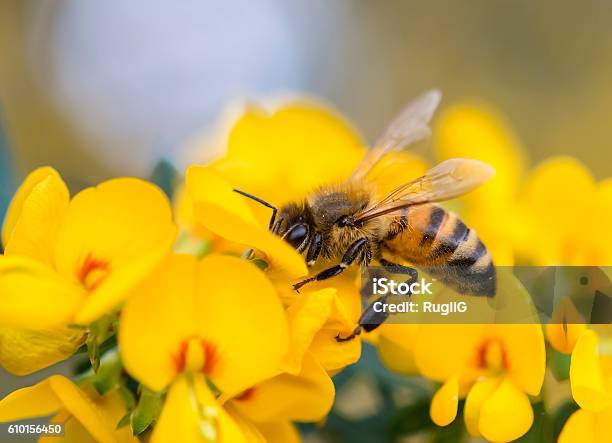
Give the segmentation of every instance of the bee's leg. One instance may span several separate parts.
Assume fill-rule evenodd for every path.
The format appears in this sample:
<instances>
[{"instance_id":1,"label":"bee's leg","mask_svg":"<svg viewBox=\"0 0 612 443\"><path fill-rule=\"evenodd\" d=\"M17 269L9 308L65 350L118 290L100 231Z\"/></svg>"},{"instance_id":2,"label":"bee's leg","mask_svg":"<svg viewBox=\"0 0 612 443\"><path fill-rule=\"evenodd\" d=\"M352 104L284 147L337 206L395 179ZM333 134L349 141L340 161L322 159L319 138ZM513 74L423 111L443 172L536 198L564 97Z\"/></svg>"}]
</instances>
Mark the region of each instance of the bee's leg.
<instances>
[{"instance_id":1,"label":"bee's leg","mask_svg":"<svg viewBox=\"0 0 612 443\"><path fill-rule=\"evenodd\" d=\"M363 331L370 332L378 328L381 324L385 322L389 315L387 311L379 312L375 309L375 305L380 302L382 304L386 303L388 296L382 296L371 303L363 312L354 331L349 336L345 337L336 336L336 341L341 342L348 341L353 339ZM379 263L390 272L400 274L406 274L410 275L406 282L408 285L418 280L418 271L413 268L390 262L384 259L379 259Z\"/></svg>"},{"instance_id":2,"label":"bee's leg","mask_svg":"<svg viewBox=\"0 0 612 443\"><path fill-rule=\"evenodd\" d=\"M315 232L306 255L307 267L314 265L319 256L321 252L322 246L322 236L319 232Z\"/></svg>"},{"instance_id":3,"label":"bee's leg","mask_svg":"<svg viewBox=\"0 0 612 443\"><path fill-rule=\"evenodd\" d=\"M381 266L385 268L388 271L395 274L405 274L410 276L406 283L411 283L417 281L418 277L418 271L413 268L399 264L393 263L383 258L378 260Z\"/></svg>"},{"instance_id":4,"label":"bee's leg","mask_svg":"<svg viewBox=\"0 0 612 443\"><path fill-rule=\"evenodd\" d=\"M367 238L361 238L352 243L344 254L340 264L323 270L313 277L304 280L294 285L293 284L293 289L299 292L299 289L306 284L313 281L321 281L338 275L344 271L348 266L352 264L361 252L368 247L368 242Z\"/></svg>"},{"instance_id":5,"label":"bee's leg","mask_svg":"<svg viewBox=\"0 0 612 443\"><path fill-rule=\"evenodd\" d=\"M385 311L381 312L375 309L375 305L379 303L383 304L387 301L387 296L382 296L371 303L363 312L358 322L358 325L351 334L346 337L341 337L339 333L336 337L336 342L342 342L349 341L360 335L362 331L371 332L383 323L388 317L389 313Z\"/></svg>"},{"instance_id":6,"label":"bee's leg","mask_svg":"<svg viewBox=\"0 0 612 443\"><path fill-rule=\"evenodd\" d=\"M284 222L284 218L283 217L279 217L273 225L271 229L271 232L276 235L278 235L279 232L283 222ZM275 213L273 213L270 223L272 223L273 222L275 217Z\"/></svg>"}]
</instances>

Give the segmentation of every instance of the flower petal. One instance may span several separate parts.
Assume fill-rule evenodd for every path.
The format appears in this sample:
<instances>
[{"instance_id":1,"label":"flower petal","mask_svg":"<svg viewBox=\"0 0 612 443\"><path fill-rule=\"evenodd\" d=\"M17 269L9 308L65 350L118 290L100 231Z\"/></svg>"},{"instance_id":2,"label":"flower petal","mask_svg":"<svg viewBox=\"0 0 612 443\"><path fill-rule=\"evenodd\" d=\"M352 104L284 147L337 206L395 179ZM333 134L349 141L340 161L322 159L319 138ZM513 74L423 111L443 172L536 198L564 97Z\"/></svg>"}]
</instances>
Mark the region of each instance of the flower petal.
<instances>
[{"instance_id":1,"label":"flower petal","mask_svg":"<svg viewBox=\"0 0 612 443\"><path fill-rule=\"evenodd\" d=\"M308 273L304 260L290 245L267 230L267 228L259 224L250 210L243 197L232 191L230 184L210 168L197 166L193 166L187 169L186 181L187 189L192 199L197 221L216 234L234 242L254 247L264 254L271 267L287 274L288 278L297 278Z\"/></svg>"},{"instance_id":2,"label":"flower petal","mask_svg":"<svg viewBox=\"0 0 612 443\"><path fill-rule=\"evenodd\" d=\"M290 341L289 351L285 357L282 370L295 375L301 371L301 367L304 356L311 344L314 337L321 329L331 315L333 299L335 295L335 290L331 288L310 292L299 298L287 308L286 312L289 325Z\"/></svg>"},{"instance_id":3,"label":"flower petal","mask_svg":"<svg viewBox=\"0 0 612 443\"><path fill-rule=\"evenodd\" d=\"M596 443L595 436L595 420L596 414L586 410L580 409L572 414L566 422L559 436L558 443L574 443L578 442L585 443Z\"/></svg>"},{"instance_id":4,"label":"flower petal","mask_svg":"<svg viewBox=\"0 0 612 443\"><path fill-rule=\"evenodd\" d=\"M36 186L50 177L61 178L59 173L52 167L45 166L36 169L29 173L17 190L6 212L2 230L2 244L8 243L9 238L15 225L20 217L24 202L28 197Z\"/></svg>"},{"instance_id":5,"label":"flower petal","mask_svg":"<svg viewBox=\"0 0 612 443\"><path fill-rule=\"evenodd\" d=\"M588 170L578 161L569 157L552 157L543 162L532 171L525 181L524 189L520 195L519 206L521 233L517 238L517 247L521 253L537 265L566 264L597 265L602 263L584 263L576 262L577 253L582 249L583 235L585 231L583 214L592 214L592 209L595 202L596 186L593 178ZM567 212L567 202L572 202L572 210ZM537 242L538 248L532 247Z\"/></svg>"},{"instance_id":6,"label":"flower petal","mask_svg":"<svg viewBox=\"0 0 612 443\"><path fill-rule=\"evenodd\" d=\"M508 124L496 110L487 105L463 103L446 108L438 119L434 131L437 152L440 159L459 158L474 158L485 162L496 168L496 177L482 189L483 194L494 194L499 197L512 195L518 188L518 181L524 167L524 153L519 141L514 134Z\"/></svg>"},{"instance_id":7,"label":"flower petal","mask_svg":"<svg viewBox=\"0 0 612 443\"><path fill-rule=\"evenodd\" d=\"M465 325L425 324L418 329L414 350L415 360L420 372L427 377L437 381L445 381L457 374L462 374L472 366L475 353L485 336L486 326L473 324Z\"/></svg>"},{"instance_id":8,"label":"flower petal","mask_svg":"<svg viewBox=\"0 0 612 443\"><path fill-rule=\"evenodd\" d=\"M93 437L99 441L106 441L110 442L115 441L114 432L114 428L106 421L102 412L86 394L79 387L66 377L56 375L49 377L49 385L62 404L63 408L79 421L79 422Z\"/></svg>"},{"instance_id":9,"label":"flower petal","mask_svg":"<svg viewBox=\"0 0 612 443\"><path fill-rule=\"evenodd\" d=\"M298 375L282 374L261 383L246 391L231 401L235 409L255 422L262 423L280 421L316 422L322 420L329 412L332 406L334 398L334 386L329 376L319 363L310 354L306 354L301 371Z\"/></svg>"},{"instance_id":10,"label":"flower petal","mask_svg":"<svg viewBox=\"0 0 612 443\"><path fill-rule=\"evenodd\" d=\"M612 441L612 407L601 412L596 415L595 430L595 439L596 443L604 443Z\"/></svg>"},{"instance_id":11,"label":"flower petal","mask_svg":"<svg viewBox=\"0 0 612 443\"><path fill-rule=\"evenodd\" d=\"M433 396L430 408L430 415L433 422L439 426L446 426L454 421L457 415L459 391L459 386L458 375L448 380Z\"/></svg>"},{"instance_id":12,"label":"flower petal","mask_svg":"<svg viewBox=\"0 0 612 443\"><path fill-rule=\"evenodd\" d=\"M49 379L44 380L35 385L17 390L0 400L0 422L8 422L32 418L48 416L57 412L62 408L62 403L51 389Z\"/></svg>"},{"instance_id":13,"label":"flower petal","mask_svg":"<svg viewBox=\"0 0 612 443\"><path fill-rule=\"evenodd\" d=\"M75 324L89 324L110 311L122 302L132 288L145 278L164 260L171 248L174 236L170 235L149 251L139 256L119 267L110 273L94 291L89 294L75 316Z\"/></svg>"},{"instance_id":14,"label":"flower petal","mask_svg":"<svg viewBox=\"0 0 612 443\"><path fill-rule=\"evenodd\" d=\"M232 396L280 372L281 362L288 349L289 338L286 316L275 289L263 272L251 263L234 257L210 255L199 262L197 288L194 310L199 333L203 340L213 346L213 359L211 370L207 374L224 394ZM244 362L254 362L245 366Z\"/></svg>"},{"instance_id":15,"label":"flower petal","mask_svg":"<svg viewBox=\"0 0 612 443\"><path fill-rule=\"evenodd\" d=\"M66 327L51 329L42 329L34 330L0 327L0 365L7 371L17 375L26 375L68 358L73 355L84 342L86 335L84 330Z\"/></svg>"},{"instance_id":16,"label":"flower petal","mask_svg":"<svg viewBox=\"0 0 612 443\"><path fill-rule=\"evenodd\" d=\"M79 422L96 441L107 442L116 441L113 428L106 420L103 413L85 393L75 384L64 376L54 375L33 386L17 390L5 398L0 403L0 421L14 421L29 418L43 417L54 413L61 409L66 411Z\"/></svg>"},{"instance_id":17,"label":"flower petal","mask_svg":"<svg viewBox=\"0 0 612 443\"><path fill-rule=\"evenodd\" d=\"M85 189L73 198L58 236L55 251L55 261L58 271L67 277L89 287L92 293L78 316L78 322L90 322L106 312L122 300L127 290L145 276L163 257L170 250L175 234L170 204L162 191L155 186L139 179L122 178L107 181L94 188ZM92 270L102 273L93 283L86 281Z\"/></svg>"},{"instance_id":18,"label":"flower petal","mask_svg":"<svg viewBox=\"0 0 612 443\"><path fill-rule=\"evenodd\" d=\"M506 442L514 440L525 434L530 428L533 422L533 409L526 394L521 391L517 387L510 379L506 378L484 403L481 410L479 421L479 429L481 434L487 439L493 442Z\"/></svg>"},{"instance_id":19,"label":"flower petal","mask_svg":"<svg viewBox=\"0 0 612 443\"><path fill-rule=\"evenodd\" d=\"M19 255L26 256L50 265L52 264L54 242L60 225L67 210L69 202L69 191L58 173L50 167L43 167L32 172L26 179L17 192L8 210L3 229L3 240L6 255Z\"/></svg>"},{"instance_id":20,"label":"flower petal","mask_svg":"<svg viewBox=\"0 0 612 443\"><path fill-rule=\"evenodd\" d=\"M179 377L171 386L167 395L162 412L151 437L151 443L164 443L174 441L179 441L183 443L199 443L203 441L212 441L222 443L247 443L246 439L238 425L224 410L216 401L206 384L203 376L197 375L189 379L184 376Z\"/></svg>"},{"instance_id":21,"label":"flower petal","mask_svg":"<svg viewBox=\"0 0 612 443\"><path fill-rule=\"evenodd\" d=\"M587 326L579 322L584 320L571 301L572 300L564 295L559 301L554 310L552 318L552 323L547 324L546 329L546 333L548 340L553 347L558 351L565 354L570 354L581 334L586 330Z\"/></svg>"},{"instance_id":22,"label":"flower petal","mask_svg":"<svg viewBox=\"0 0 612 443\"><path fill-rule=\"evenodd\" d=\"M348 365L355 363L359 360L361 353L361 340L357 338L346 342L338 342L336 338L339 332L337 328L323 328L320 332L315 335L311 344L309 350L326 371L333 375L343 369ZM343 336L342 331L339 335Z\"/></svg>"},{"instance_id":23,"label":"flower petal","mask_svg":"<svg viewBox=\"0 0 612 443\"><path fill-rule=\"evenodd\" d=\"M0 256L0 322L6 326L29 329L52 328L70 323L73 319L74 315L84 298L85 292L81 287L67 282L45 265L25 257L5 256Z\"/></svg>"},{"instance_id":24,"label":"flower petal","mask_svg":"<svg viewBox=\"0 0 612 443\"><path fill-rule=\"evenodd\" d=\"M97 440L91 436L82 424L74 417L70 416L63 421L64 425L64 436L61 443L97 443ZM49 436L38 440L38 443L57 443L57 437L53 437Z\"/></svg>"},{"instance_id":25,"label":"flower petal","mask_svg":"<svg viewBox=\"0 0 612 443\"><path fill-rule=\"evenodd\" d=\"M599 236L586 236L583 250L577 252L586 255L577 259L576 263L587 264L607 264L612 263L612 231L606 227L606 221L612 220L612 177L600 181L597 188L595 205L592 210L593 216L588 218L585 232L596 232L601 233L601 238L596 238Z\"/></svg>"},{"instance_id":26,"label":"flower petal","mask_svg":"<svg viewBox=\"0 0 612 443\"><path fill-rule=\"evenodd\" d=\"M286 422L276 422L272 423L264 423L257 425L265 440L268 443L300 443L301 441L300 435L296 427L292 423Z\"/></svg>"},{"instance_id":27,"label":"flower petal","mask_svg":"<svg viewBox=\"0 0 612 443\"><path fill-rule=\"evenodd\" d=\"M107 260L117 267L144 253L154 250L160 242L167 242L168 237L173 237L175 233L170 203L161 190L154 185L139 179L131 178L120 178L104 182L94 188L89 188L82 191L72 199L66 219L59 235L55 253L56 264L59 270L69 276L74 276L74 272L88 254L97 259Z\"/></svg>"},{"instance_id":28,"label":"flower petal","mask_svg":"<svg viewBox=\"0 0 612 443\"><path fill-rule=\"evenodd\" d=\"M270 114L263 109L251 106L233 127L229 136L227 155L221 162L213 163L213 167L236 186L248 192L265 192L261 197L279 203L303 198L306 193L323 183L331 183L346 180L365 153L362 142L356 131L331 110L318 103L295 102L284 105Z\"/></svg>"},{"instance_id":29,"label":"flower petal","mask_svg":"<svg viewBox=\"0 0 612 443\"><path fill-rule=\"evenodd\" d=\"M495 330L503 344L507 366L506 370L508 374L520 389L532 395L538 395L543 383L546 370L546 348L542 328L539 324L501 324L495 326Z\"/></svg>"},{"instance_id":30,"label":"flower petal","mask_svg":"<svg viewBox=\"0 0 612 443\"><path fill-rule=\"evenodd\" d=\"M480 425L480 418L483 405L488 400L498 387L500 384L500 379L496 377L482 379L476 382L467 394L464 410L464 419L468 432L475 437L481 436Z\"/></svg>"},{"instance_id":31,"label":"flower petal","mask_svg":"<svg viewBox=\"0 0 612 443\"><path fill-rule=\"evenodd\" d=\"M415 362L414 351L415 342L420 325L416 324L384 324L379 327L377 347L380 357L385 366L391 370L402 374L411 375L415 375L419 372Z\"/></svg>"},{"instance_id":32,"label":"flower petal","mask_svg":"<svg viewBox=\"0 0 612 443\"><path fill-rule=\"evenodd\" d=\"M350 295L341 289L340 293L344 295L342 301L334 288L327 288L304 292L286 310L290 327L291 345L283 363L283 370L292 374L297 374L301 369L302 360L307 350L311 352L327 371L336 371L358 360L361 350L360 340L353 340L339 343L336 339L337 334L350 334L355 326L356 315L352 313L354 309ZM353 291L353 298L359 295Z\"/></svg>"},{"instance_id":33,"label":"flower petal","mask_svg":"<svg viewBox=\"0 0 612 443\"><path fill-rule=\"evenodd\" d=\"M198 263L195 257L184 255L171 255L161 266L159 272L147 279L132 291L122 311L119 334L119 342L123 363L129 373L151 389L158 391L163 390L177 374L178 370L175 357L180 347L180 343L196 331L194 307Z\"/></svg>"},{"instance_id":34,"label":"flower petal","mask_svg":"<svg viewBox=\"0 0 612 443\"><path fill-rule=\"evenodd\" d=\"M603 373L598 353L599 340L595 332L591 330L586 330L578 340L574 348L571 359L570 372L570 378L572 393L575 401L584 409L597 412L612 406L612 393L606 391Z\"/></svg>"},{"instance_id":35,"label":"flower petal","mask_svg":"<svg viewBox=\"0 0 612 443\"><path fill-rule=\"evenodd\" d=\"M241 415L236 411L234 409L231 404L227 404L223 407L228 414L234 421L239 427L244 437L248 443L267 443L267 442L256 425L245 417Z\"/></svg>"}]
</instances>

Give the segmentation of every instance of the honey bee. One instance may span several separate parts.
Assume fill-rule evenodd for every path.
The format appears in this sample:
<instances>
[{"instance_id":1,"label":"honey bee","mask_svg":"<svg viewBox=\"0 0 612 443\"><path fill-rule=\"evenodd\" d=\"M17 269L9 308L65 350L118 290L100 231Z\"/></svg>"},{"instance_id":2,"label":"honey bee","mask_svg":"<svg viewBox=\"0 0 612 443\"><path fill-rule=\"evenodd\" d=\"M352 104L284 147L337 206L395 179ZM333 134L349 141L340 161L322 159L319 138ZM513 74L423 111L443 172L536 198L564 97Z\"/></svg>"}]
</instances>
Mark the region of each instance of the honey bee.
<instances>
[{"instance_id":1,"label":"honey bee","mask_svg":"<svg viewBox=\"0 0 612 443\"><path fill-rule=\"evenodd\" d=\"M334 185L322 186L306 196L303 201L287 203L278 210L267 202L240 190L236 191L271 208L273 212L269 227L272 232L285 240L300 253L305 253L306 264L310 267L323 258L336 264L294 285L296 291L310 282L324 280L338 275L351 265L368 266L374 261L389 270L408 274L411 282L417 279L418 272L413 268L396 263L388 259L405 261L438 279L459 293L476 295L493 296L496 291L496 272L491 256L475 231L467 227L454 213L446 211L434 203L457 197L474 189L494 176L494 168L478 160L457 158L446 160L429 170L422 176L401 185L382 198L377 197L376 184L368 179L368 174L387 153L403 148L430 135L429 123L441 99L441 92L432 89L409 103L389 125L346 182ZM385 321L388 314L375 312L372 304L363 313L354 332L346 338L336 337L338 341L350 340L363 331L369 332Z\"/></svg>"}]
</instances>

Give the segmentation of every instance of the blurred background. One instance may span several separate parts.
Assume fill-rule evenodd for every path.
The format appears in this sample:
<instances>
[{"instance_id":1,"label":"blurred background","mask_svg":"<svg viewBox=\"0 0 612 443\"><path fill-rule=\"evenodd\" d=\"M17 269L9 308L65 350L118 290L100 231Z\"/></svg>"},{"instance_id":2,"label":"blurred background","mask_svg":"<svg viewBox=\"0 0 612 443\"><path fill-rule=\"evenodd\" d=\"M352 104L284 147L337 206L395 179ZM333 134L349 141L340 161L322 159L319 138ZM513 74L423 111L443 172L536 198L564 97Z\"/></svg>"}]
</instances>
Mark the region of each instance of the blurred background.
<instances>
[{"instance_id":1,"label":"blurred background","mask_svg":"<svg viewBox=\"0 0 612 443\"><path fill-rule=\"evenodd\" d=\"M52 164L73 183L95 181L122 174L147 175L159 156L182 159L184 143L213 124L229 103L245 98L255 100L285 92L309 93L335 104L371 140L401 105L420 91L435 86L444 90L446 104L466 100L484 100L499 108L507 116L526 145L533 161L562 152L581 158L599 179L609 172L610 158L609 116L612 110L612 3L596 1L442 1L290 0L169 1L157 0L58 1L1 0L0 5L0 116L18 178L36 165Z\"/></svg>"},{"instance_id":2,"label":"blurred background","mask_svg":"<svg viewBox=\"0 0 612 443\"><path fill-rule=\"evenodd\" d=\"M105 0L0 0L0 216L18 181L33 168L46 163L57 168L74 189L117 175L149 176L158 159L165 158L182 167L189 158L186 148L191 140L212 128L230 104L240 100L258 100L285 93L303 93L325 99L352 120L370 142L403 103L425 89L437 86L445 92L443 105L471 99L490 103L504 113L525 145L532 164L553 154L569 154L583 161L598 180L610 174L612 155L609 118L612 113L612 3L598 1L528 0L504 1L315 0L227 0L222 2L206 0ZM55 370L19 379L0 373L0 397ZM362 432L373 427L374 420L360 430L348 424L345 431Z\"/></svg>"}]
</instances>

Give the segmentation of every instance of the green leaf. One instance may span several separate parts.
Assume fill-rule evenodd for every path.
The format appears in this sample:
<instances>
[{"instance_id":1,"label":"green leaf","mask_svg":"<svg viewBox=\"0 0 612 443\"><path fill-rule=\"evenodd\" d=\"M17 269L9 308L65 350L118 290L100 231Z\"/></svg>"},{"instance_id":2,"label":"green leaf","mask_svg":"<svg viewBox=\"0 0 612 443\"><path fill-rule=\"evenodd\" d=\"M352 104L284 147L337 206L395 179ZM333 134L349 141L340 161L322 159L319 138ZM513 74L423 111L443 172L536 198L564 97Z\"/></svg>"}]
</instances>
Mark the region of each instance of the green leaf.
<instances>
[{"instance_id":1,"label":"green leaf","mask_svg":"<svg viewBox=\"0 0 612 443\"><path fill-rule=\"evenodd\" d=\"M140 397L137 405L133 411L131 418L133 431L134 435L138 435L145 431L153 422L157 420L161 411L163 402L163 394L154 392L141 385L140 393Z\"/></svg>"},{"instance_id":2,"label":"green leaf","mask_svg":"<svg viewBox=\"0 0 612 443\"><path fill-rule=\"evenodd\" d=\"M129 412L125 414L117 424L116 429L119 429L128 425L132 422L131 421L132 412Z\"/></svg>"},{"instance_id":3,"label":"green leaf","mask_svg":"<svg viewBox=\"0 0 612 443\"><path fill-rule=\"evenodd\" d=\"M134 409L136 405L136 397L134 393L125 385L125 379L119 385L119 392L126 406L126 410L130 411Z\"/></svg>"},{"instance_id":4,"label":"green leaf","mask_svg":"<svg viewBox=\"0 0 612 443\"><path fill-rule=\"evenodd\" d=\"M115 332L116 314L111 314L103 317L89 325L86 343L89 360L94 372L98 371L100 364L100 356L102 353L101 345L107 341Z\"/></svg>"},{"instance_id":5,"label":"green leaf","mask_svg":"<svg viewBox=\"0 0 612 443\"><path fill-rule=\"evenodd\" d=\"M95 337L90 335L87 339L86 343L87 347L87 352L88 356L91 366L96 373L100 364L99 347L98 343Z\"/></svg>"},{"instance_id":6,"label":"green leaf","mask_svg":"<svg viewBox=\"0 0 612 443\"><path fill-rule=\"evenodd\" d=\"M569 374L571 358L571 355L561 353L551 347L549 350L549 367L552 373L556 380L560 381L564 381L569 379Z\"/></svg>"},{"instance_id":7,"label":"green leaf","mask_svg":"<svg viewBox=\"0 0 612 443\"><path fill-rule=\"evenodd\" d=\"M95 388L102 396L118 386L122 370L122 364L117 350L112 350L103 355L100 362L100 366L97 372L92 379L92 383Z\"/></svg>"}]
</instances>

